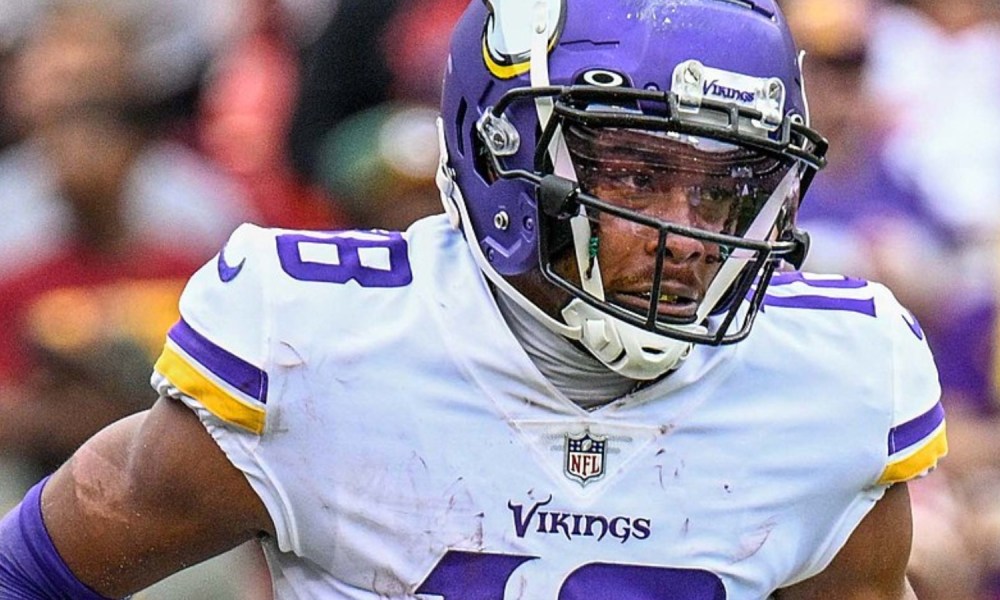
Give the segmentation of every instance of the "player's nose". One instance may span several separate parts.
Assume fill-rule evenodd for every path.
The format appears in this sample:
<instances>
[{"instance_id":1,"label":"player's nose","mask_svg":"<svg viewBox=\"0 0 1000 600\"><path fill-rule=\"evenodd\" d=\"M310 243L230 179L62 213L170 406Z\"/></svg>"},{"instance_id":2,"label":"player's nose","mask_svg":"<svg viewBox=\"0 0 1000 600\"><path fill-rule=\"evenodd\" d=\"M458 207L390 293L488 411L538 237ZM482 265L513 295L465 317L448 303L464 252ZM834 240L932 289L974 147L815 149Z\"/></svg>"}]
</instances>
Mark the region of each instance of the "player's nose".
<instances>
[{"instance_id":1,"label":"player's nose","mask_svg":"<svg viewBox=\"0 0 1000 600\"><path fill-rule=\"evenodd\" d=\"M705 243L698 239L681 234L673 233L667 233L663 243L664 247L664 260L676 263L686 263L698 260L705 254ZM647 254L655 256L659 250L660 246L659 236L653 234L645 243L644 248Z\"/></svg>"},{"instance_id":2,"label":"player's nose","mask_svg":"<svg viewBox=\"0 0 1000 600\"><path fill-rule=\"evenodd\" d=\"M687 201L686 190L677 189L664 196L663 202L658 204L652 216L664 222L687 227L696 227L696 214ZM663 242L665 260L679 263L683 263L699 259L704 255L705 249L704 242L696 238L677 233L668 232ZM645 251L654 257L660 248L660 239L659 232L651 229L649 235L644 244Z\"/></svg>"}]
</instances>

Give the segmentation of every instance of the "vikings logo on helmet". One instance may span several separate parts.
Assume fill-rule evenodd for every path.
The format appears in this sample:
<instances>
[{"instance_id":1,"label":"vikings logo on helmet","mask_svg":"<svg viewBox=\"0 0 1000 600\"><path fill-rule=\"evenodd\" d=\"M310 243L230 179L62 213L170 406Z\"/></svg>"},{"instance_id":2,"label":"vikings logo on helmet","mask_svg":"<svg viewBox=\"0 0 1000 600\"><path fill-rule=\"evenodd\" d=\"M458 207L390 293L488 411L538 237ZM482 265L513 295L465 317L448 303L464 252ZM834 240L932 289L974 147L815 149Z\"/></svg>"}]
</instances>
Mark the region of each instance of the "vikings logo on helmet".
<instances>
[{"instance_id":1,"label":"vikings logo on helmet","mask_svg":"<svg viewBox=\"0 0 1000 600\"><path fill-rule=\"evenodd\" d=\"M543 7L535 0L484 0L488 6L489 14L483 32L483 58L490 72L498 78L509 79L529 71L533 38L536 32L533 19L539 17L535 13ZM551 50L557 42L565 25L566 7L567 0L546 0L542 3L548 15L538 21L546 24L547 50Z\"/></svg>"}]
</instances>

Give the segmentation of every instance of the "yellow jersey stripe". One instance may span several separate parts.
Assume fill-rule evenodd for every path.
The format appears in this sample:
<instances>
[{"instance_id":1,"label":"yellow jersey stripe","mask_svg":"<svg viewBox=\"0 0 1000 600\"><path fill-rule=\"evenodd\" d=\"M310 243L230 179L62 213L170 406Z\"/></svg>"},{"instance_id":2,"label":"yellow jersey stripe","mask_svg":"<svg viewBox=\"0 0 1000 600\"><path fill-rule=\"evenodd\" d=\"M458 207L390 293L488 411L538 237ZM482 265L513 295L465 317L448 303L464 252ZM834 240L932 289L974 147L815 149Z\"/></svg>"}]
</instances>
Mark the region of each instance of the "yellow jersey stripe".
<instances>
[{"instance_id":1,"label":"yellow jersey stripe","mask_svg":"<svg viewBox=\"0 0 1000 600\"><path fill-rule=\"evenodd\" d=\"M252 405L228 392L203 374L196 368L182 357L171 346L166 346L156 363L154 368L163 375L184 394L197 400L214 415L226 422L258 434L263 433L265 422L265 409Z\"/></svg>"},{"instance_id":2,"label":"yellow jersey stripe","mask_svg":"<svg viewBox=\"0 0 1000 600\"><path fill-rule=\"evenodd\" d=\"M885 485L910 480L926 472L937 464L938 460L947 454L948 450L946 428L943 423L938 432L920 449L906 458L890 463L883 472L878 483Z\"/></svg>"}]
</instances>

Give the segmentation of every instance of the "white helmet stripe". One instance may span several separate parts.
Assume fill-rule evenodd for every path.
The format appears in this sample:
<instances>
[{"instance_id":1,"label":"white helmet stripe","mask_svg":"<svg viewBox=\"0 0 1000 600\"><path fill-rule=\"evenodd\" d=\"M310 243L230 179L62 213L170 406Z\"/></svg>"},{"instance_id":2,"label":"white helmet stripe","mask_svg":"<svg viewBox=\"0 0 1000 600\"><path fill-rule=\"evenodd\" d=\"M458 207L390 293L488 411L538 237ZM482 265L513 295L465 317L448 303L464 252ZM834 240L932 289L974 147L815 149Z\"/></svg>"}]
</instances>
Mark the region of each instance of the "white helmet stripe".
<instances>
[{"instance_id":1,"label":"white helmet stripe","mask_svg":"<svg viewBox=\"0 0 1000 600\"><path fill-rule=\"evenodd\" d=\"M792 168L784 177L750 225L744 237L748 239L763 240L769 235L786 200L799 180L800 173L798 168ZM753 252L737 250L726 260L706 291L704 299L697 309L697 322L701 322L707 316L730 286L741 273L746 264L753 256Z\"/></svg>"},{"instance_id":2,"label":"white helmet stripe","mask_svg":"<svg viewBox=\"0 0 1000 600\"><path fill-rule=\"evenodd\" d=\"M533 7L533 34L530 55L530 81L533 88L550 86L548 65L549 17L549 2L545 0L535 0ZM557 131L551 140L548 151L554 165L554 174L576 181L576 175L561 131ZM544 130L552 116L554 101L550 96L535 98L536 111L540 129Z\"/></svg>"}]
</instances>

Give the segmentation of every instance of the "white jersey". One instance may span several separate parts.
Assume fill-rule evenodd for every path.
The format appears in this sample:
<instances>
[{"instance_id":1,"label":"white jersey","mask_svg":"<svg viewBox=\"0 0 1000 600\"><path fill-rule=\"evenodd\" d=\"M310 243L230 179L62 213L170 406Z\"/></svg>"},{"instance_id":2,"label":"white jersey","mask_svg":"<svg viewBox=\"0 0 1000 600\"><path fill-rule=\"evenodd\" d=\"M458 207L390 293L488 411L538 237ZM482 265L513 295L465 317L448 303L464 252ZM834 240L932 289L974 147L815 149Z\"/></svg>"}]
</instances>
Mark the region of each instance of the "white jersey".
<instances>
[{"instance_id":1,"label":"white jersey","mask_svg":"<svg viewBox=\"0 0 1000 600\"><path fill-rule=\"evenodd\" d=\"M180 301L182 320L173 328L153 379L161 393L180 397L196 411L233 464L243 471L272 517L277 536L264 542L277 599L369 599L388 598L618 600L661 597L677 600L756 599L822 571L891 482L909 480L932 468L946 447L936 370L918 325L883 286L839 277L786 274L775 279L750 338L732 347L697 347L678 371L661 381L588 413L566 398L540 374L506 326L463 238L440 216L419 221L405 234L382 232L292 232L241 226L216 260L194 275Z\"/></svg>"}]
</instances>

